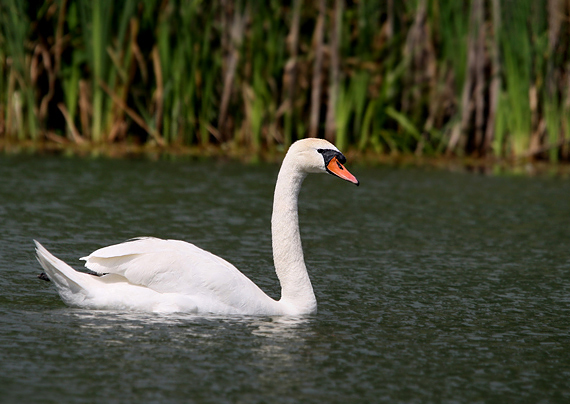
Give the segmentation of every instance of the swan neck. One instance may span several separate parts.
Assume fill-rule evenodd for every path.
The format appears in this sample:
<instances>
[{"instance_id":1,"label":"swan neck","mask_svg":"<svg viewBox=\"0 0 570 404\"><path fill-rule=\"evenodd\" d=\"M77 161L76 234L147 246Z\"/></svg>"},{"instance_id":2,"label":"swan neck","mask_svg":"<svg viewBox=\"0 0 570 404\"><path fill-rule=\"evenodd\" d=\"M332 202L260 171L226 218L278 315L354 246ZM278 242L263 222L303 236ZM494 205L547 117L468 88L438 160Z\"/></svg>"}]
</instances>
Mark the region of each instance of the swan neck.
<instances>
[{"instance_id":1,"label":"swan neck","mask_svg":"<svg viewBox=\"0 0 570 404\"><path fill-rule=\"evenodd\" d=\"M275 189L272 222L272 239L275 270L281 284L282 291L281 302L294 306L299 313L311 313L316 311L316 300L304 260L298 220L298 197L302 183L307 173L295 168L295 164L288 162L286 156L279 174Z\"/></svg>"}]
</instances>

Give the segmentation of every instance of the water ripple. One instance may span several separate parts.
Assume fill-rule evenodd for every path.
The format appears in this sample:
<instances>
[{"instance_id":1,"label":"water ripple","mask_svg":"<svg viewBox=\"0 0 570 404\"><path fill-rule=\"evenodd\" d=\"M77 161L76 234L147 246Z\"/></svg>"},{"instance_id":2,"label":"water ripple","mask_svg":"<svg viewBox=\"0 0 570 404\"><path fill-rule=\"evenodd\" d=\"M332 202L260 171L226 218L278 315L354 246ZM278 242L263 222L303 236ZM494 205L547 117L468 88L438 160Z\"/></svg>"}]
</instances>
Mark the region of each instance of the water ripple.
<instances>
[{"instance_id":1,"label":"water ripple","mask_svg":"<svg viewBox=\"0 0 570 404\"><path fill-rule=\"evenodd\" d=\"M38 279L31 238L39 238L64 260L78 267L78 258L101 246L142 235L185 239L228 259L274 297L280 292L272 267L269 226L272 189L278 167L209 163L0 157L0 219L4 229L0 252L0 396L6 402L141 402L292 403L331 402L565 402L570 400L570 288L568 242L570 238L570 183L554 179L485 177L430 171L354 167L363 184L359 189L325 176L308 178L300 197L300 220L307 264L319 304L319 313L305 317L226 317L81 310L64 307L51 285Z\"/></svg>"}]
</instances>

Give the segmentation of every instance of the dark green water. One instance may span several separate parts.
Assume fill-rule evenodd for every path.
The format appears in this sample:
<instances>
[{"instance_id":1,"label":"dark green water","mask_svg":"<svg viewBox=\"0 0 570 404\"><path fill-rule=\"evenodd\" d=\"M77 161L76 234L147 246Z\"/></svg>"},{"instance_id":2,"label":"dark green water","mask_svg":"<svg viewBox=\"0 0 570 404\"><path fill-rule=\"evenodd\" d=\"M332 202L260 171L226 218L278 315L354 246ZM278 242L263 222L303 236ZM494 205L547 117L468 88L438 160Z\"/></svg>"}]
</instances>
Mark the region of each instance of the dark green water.
<instances>
[{"instance_id":1,"label":"dark green water","mask_svg":"<svg viewBox=\"0 0 570 404\"><path fill-rule=\"evenodd\" d=\"M0 156L0 403L167 403L190 402L235 403L354 403L570 402L570 182L551 178L489 177L427 170L348 167L363 182L359 188L325 175L309 177L301 193L300 212L305 255L319 304L319 314L303 318L229 318L82 310L64 307L51 284L35 278L41 269L34 259L32 238L36 238L56 255L79 268L78 258L100 247L142 235L184 239L228 259L275 298L280 290L272 268L269 224L276 165L243 166L229 163L89 160Z\"/></svg>"}]
</instances>

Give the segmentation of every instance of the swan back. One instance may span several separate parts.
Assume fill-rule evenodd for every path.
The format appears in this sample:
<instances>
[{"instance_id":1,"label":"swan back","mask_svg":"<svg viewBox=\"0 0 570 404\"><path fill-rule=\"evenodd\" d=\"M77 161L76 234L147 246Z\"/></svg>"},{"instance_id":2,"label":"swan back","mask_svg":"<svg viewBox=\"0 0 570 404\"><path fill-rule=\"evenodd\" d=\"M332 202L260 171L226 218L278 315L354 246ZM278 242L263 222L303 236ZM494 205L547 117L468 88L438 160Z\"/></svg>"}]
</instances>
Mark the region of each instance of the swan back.
<instances>
[{"instance_id":1,"label":"swan back","mask_svg":"<svg viewBox=\"0 0 570 404\"><path fill-rule=\"evenodd\" d=\"M265 294L261 289L234 266L225 260L192 244L183 241L152 238L138 238L127 242L102 248L83 258L86 267L99 274L114 274L123 277L128 283L145 287L164 294L173 293L193 297L199 312L213 312L229 314L246 314L250 313L263 314L263 309L275 311L275 301Z\"/></svg>"}]
</instances>

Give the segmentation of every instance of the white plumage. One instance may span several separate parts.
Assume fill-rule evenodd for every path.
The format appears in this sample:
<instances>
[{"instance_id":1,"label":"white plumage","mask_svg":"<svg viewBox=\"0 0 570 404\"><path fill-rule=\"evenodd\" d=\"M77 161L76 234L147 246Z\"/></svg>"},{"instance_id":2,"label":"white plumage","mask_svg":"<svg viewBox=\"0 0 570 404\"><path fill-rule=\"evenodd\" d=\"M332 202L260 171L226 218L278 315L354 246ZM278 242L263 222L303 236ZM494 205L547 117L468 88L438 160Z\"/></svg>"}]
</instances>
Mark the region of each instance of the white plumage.
<instances>
[{"instance_id":1,"label":"white plumage","mask_svg":"<svg viewBox=\"0 0 570 404\"><path fill-rule=\"evenodd\" d=\"M114 309L165 312L182 312L259 315L296 315L316 312L316 301L304 262L298 224L297 201L301 183L308 172L328 172L358 185L358 181L340 164L346 160L333 145L323 139L304 139L293 144L284 159L278 178L275 191L272 221L272 237L275 268L282 287L282 296L279 302L269 297L256 285L231 264L223 259L184 241L141 238L102 248L83 258L86 267L100 276L76 271L47 251L39 242L35 241L37 258L47 275L54 283L63 301L68 305L96 309Z\"/></svg>"}]
</instances>

